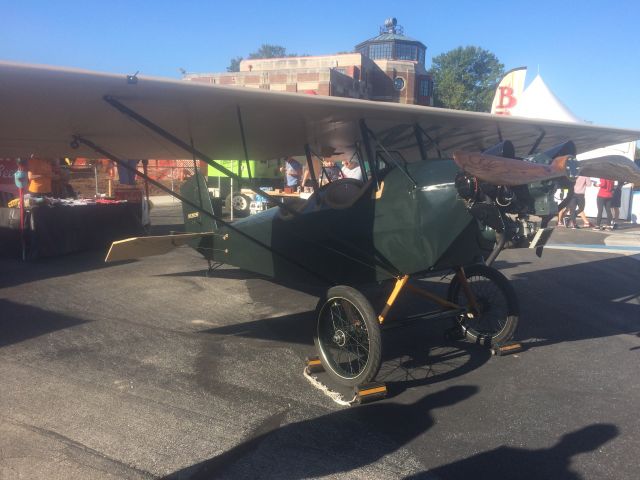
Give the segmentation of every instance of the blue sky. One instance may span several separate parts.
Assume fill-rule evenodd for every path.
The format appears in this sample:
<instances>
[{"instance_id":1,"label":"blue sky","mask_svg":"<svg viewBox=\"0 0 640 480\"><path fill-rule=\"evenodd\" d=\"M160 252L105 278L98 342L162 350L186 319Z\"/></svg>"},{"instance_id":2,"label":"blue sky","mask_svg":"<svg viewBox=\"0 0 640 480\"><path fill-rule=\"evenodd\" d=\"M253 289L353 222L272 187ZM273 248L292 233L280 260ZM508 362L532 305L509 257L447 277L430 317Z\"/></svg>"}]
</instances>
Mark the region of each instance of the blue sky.
<instances>
[{"instance_id":1,"label":"blue sky","mask_svg":"<svg viewBox=\"0 0 640 480\"><path fill-rule=\"evenodd\" d=\"M111 72L180 77L179 68L192 72L224 71L231 57L244 56L266 43L283 45L290 52L318 55L352 50L357 43L376 35L385 18L395 15L407 34L427 44L427 68L434 56L460 46L476 45L495 53L507 70L519 66L529 66L528 84L538 71L552 91L579 117L597 124L640 129L640 32L640 2L628 0L566 2L558 1L517 2L477 1L407 1L403 2L357 1L290 2L163 0L58 1L0 0L0 60L67 66Z\"/></svg>"}]
</instances>

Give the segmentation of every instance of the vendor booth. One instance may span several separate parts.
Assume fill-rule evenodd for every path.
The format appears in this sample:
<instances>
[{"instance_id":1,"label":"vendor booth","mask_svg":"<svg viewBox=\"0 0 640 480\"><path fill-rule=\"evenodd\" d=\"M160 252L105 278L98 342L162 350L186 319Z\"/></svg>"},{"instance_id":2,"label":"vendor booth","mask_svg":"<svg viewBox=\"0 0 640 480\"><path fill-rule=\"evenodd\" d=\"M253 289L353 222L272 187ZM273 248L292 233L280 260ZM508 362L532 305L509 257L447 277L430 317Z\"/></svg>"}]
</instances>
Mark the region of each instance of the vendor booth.
<instances>
[{"instance_id":1,"label":"vendor booth","mask_svg":"<svg viewBox=\"0 0 640 480\"><path fill-rule=\"evenodd\" d=\"M95 178L96 193L95 198L75 198L77 194L69 183L71 174L83 174L84 170L69 169L70 163L62 165L60 161L41 160L33 157L26 161L22 159L4 159L0 162L1 184L3 195L0 207L0 255L32 259L62 255L82 251L106 249L113 241L146 233L143 225L149 222L143 219L146 205L141 190L135 186L123 185L108 194L97 194L97 174ZM51 162L47 171L56 172L43 185L47 185L41 194L38 190L30 191L35 179L46 175L36 169L37 163ZM80 178L81 182L93 184L94 178ZM91 177L97 170L90 166Z\"/></svg>"},{"instance_id":2,"label":"vendor booth","mask_svg":"<svg viewBox=\"0 0 640 480\"><path fill-rule=\"evenodd\" d=\"M105 249L115 240L144 234L140 216L141 209L140 204L123 201L114 202L86 201L62 202L51 205L44 204L31 206L25 210L24 232L20 232L20 208L0 208L0 250L5 256L22 256L27 259L49 257L84 251Z\"/></svg>"}]
</instances>

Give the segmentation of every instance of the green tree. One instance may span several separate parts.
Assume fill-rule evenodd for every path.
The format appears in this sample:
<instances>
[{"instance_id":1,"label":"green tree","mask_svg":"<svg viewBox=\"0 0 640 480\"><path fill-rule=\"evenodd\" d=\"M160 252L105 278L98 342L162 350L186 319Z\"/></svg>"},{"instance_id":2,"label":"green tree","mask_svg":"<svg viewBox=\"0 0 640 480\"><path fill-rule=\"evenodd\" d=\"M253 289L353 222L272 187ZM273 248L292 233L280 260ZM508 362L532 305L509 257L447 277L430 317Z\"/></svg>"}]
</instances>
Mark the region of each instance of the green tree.
<instances>
[{"instance_id":1,"label":"green tree","mask_svg":"<svg viewBox=\"0 0 640 480\"><path fill-rule=\"evenodd\" d=\"M240 71L240 62L242 61L243 57L238 56L240 57L235 57L230 60L230 65L226 68L227 72L236 72Z\"/></svg>"},{"instance_id":2,"label":"green tree","mask_svg":"<svg viewBox=\"0 0 640 480\"><path fill-rule=\"evenodd\" d=\"M263 44L257 51L249 54L247 58L251 59L278 58L289 56L293 55L286 55L286 48L278 45Z\"/></svg>"},{"instance_id":3,"label":"green tree","mask_svg":"<svg viewBox=\"0 0 640 480\"><path fill-rule=\"evenodd\" d=\"M250 59L278 58L299 56L298 54L294 53L287 54L285 47L278 45L264 44L256 51L251 53L246 57ZM243 59L243 57L235 57L230 60L230 65L226 68L227 72L236 72L240 71L240 63ZM307 56L304 54L300 56Z\"/></svg>"},{"instance_id":4,"label":"green tree","mask_svg":"<svg viewBox=\"0 0 640 480\"><path fill-rule=\"evenodd\" d=\"M496 87L504 73L504 66L493 53L476 46L458 47L458 48L434 57L432 63L431 73L434 80L434 106L463 110L489 112Z\"/></svg>"}]
</instances>

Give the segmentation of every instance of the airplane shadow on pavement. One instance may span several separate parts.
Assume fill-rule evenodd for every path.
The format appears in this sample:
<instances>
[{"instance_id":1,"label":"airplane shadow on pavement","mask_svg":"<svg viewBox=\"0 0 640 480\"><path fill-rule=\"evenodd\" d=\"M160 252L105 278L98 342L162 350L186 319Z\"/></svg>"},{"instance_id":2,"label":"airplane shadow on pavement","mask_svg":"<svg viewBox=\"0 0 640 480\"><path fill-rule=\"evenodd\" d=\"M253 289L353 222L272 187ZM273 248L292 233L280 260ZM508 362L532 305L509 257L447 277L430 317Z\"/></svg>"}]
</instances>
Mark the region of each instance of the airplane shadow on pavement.
<instances>
[{"instance_id":1,"label":"airplane shadow on pavement","mask_svg":"<svg viewBox=\"0 0 640 480\"><path fill-rule=\"evenodd\" d=\"M346 472L373 464L399 449L429 429L435 423L430 412L467 400L479 391L476 386L453 386L430 394L411 404L379 403L341 410L309 420L301 421L279 426L285 419L286 412L280 412L257 428L251 438L217 456L168 475L166 480L196 480L222 478L274 478L289 480L318 477Z\"/></svg>"},{"instance_id":2,"label":"airplane shadow on pavement","mask_svg":"<svg viewBox=\"0 0 640 480\"><path fill-rule=\"evenodd\" d=\"M0 259L0 288L5 288L50 278L72 275L78 273L97 270L110 267L112 265L104 263L104 257L107 251L95 251L91 252L85 252L64 256L40 259L26 262L16 259Z\"/></svg>"},{"instance_id":3,"label":"airplane shadow on pavement","mask_svg":"<svg viewBox=\"0 0 640 480\"><path fill-rule=\"evenodd\" d=\"M530 480L550 479L559 480L579 480L584 477L570 470L572 457L579 454L594 451L618 435L618 428L609 424L595 424L580 429L562 436L556 444L549 448L544 448L533 450L504 446L418 474L407 477L404 480L466 480L470 479L479 480L509 479Z\"/></svg>"},{"instance_id":4,"label":"airplane shadow on pavement","mask_svg":"<svg viewBox=\"0 0 640 480\"><path fill-rule=\"evenodd\" d=\"M0 299L0 310L2 317L0 323L0 347L6 346L53 332L78 325L85 322L84 320L26 305L16 303L4 299Z\"/></svg>"}]
</instances>

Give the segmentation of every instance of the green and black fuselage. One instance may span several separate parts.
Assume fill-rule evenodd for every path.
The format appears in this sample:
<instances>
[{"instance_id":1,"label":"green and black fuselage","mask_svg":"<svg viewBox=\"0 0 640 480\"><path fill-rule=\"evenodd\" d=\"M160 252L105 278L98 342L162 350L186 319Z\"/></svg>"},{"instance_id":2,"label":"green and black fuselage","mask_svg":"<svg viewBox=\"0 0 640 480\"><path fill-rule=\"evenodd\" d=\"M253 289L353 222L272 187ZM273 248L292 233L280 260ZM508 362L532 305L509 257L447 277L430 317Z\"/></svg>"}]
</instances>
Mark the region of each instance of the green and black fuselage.
<instances>
[{"instance_id":1,"label":"green and black fuselage","mask_svg":"<svg viewBox=\"0 0 640 480\"><path fill-rule=\"evenodd\" d=\"M292 213L280 208L273 208L227 225L220 225L200 214L191 206L183 204L187 232L214 232L192 244L206 259L232 265L288 282L318 280L331 284L362 284L469 264L482 258L493 248L493 241L483 236L483 227L469 214L464 202L458 196L454 181L458 169L451 160L430 160L406 165L406 171L394 166L378 172L378 183L371 180L363 185L344 179L323 187ZM199 198L204 211L210 209L210 201L203 185L198 189L197 181L203 182L201 177L194 177L183 187L182 196L193 199Z\"/></svg>"}]
</instances>

